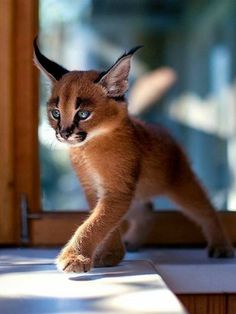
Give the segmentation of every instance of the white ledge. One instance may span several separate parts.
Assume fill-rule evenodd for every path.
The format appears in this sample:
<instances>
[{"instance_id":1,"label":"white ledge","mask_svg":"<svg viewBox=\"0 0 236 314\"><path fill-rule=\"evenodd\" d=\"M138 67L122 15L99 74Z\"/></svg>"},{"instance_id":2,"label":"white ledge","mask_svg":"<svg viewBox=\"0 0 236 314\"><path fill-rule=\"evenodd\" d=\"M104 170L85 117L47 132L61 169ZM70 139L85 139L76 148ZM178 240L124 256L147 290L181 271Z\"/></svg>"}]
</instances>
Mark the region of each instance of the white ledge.
<instances>
[{"instance_id":1,"label":"white ledge","mask_svg":"<svg viewBox=\"0 0 236 314\"><path fill-rule=\"evenodd\" d=\"M174 293L184 294L207 293L236 293L236 258L225 259L207 258L207 250L199 249L152 249L148 250L143 250L138 253L127 254L127 259L132 259L139 258L152 260L159 274Z\"/></svg>"},{"instance_id":2,"label":"white ledge","mask_svg":"<svg viewBox=\"0 0 236 314\"><path fill-rule=\"evenodd\" d=\"M186 313L179 302L171 291L178 294L213 293L236 293L236 259L208 259L206 250L198 249L151 249L143 250L137 253L127 254L123 263L117 267L94 269L91 273L66 275L56 271L53 261L59 250L51 249L0 249L0 304L1 312L5 314L23 313L36 314L83 313L169 313L181 314Z\"/></svg>"},{"instance_id":3,"label":"white ledge","mask_svg":"<svg viewBox=\"0 0 236 314\"><path fill-rule=\"evenodd\" d=\"M1 313L8 314L22 313L33 314L40 314L97 313L127 313L187 314L186 312L176 297L166 285L156 270L155 266L147 260L139 260L135 259L122 262L119 266L115 267L95 269L92 272L84 274L67 274L59 273L55 268L53 261L56 255L57 251L53 250L45 250L23 249L7 250L1 249L0 254L0 303Z\"/></svg>"}]
</instances>

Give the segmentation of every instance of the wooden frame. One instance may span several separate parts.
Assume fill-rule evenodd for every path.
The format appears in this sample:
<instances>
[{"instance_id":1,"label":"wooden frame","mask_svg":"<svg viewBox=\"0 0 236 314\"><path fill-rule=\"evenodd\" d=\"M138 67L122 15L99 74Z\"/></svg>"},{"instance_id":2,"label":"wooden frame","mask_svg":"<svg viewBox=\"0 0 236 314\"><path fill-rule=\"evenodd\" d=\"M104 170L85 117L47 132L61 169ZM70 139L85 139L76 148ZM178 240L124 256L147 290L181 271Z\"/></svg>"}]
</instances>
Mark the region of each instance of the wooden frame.
<instances>
[{"instance_id":1,"label":"wooden frame","mask_svg":"<svg viewBox=\"0 0 236 314\"><path fill-rule=\"evenodd\" d=\"M38 117L37 73L32 64L32 41L35 36L38 25L38 10L37 1L19 0L2 0L0 3L0 39L5 48L0 50L0 61L1 69L0 73L1 111L0 119L2 135L1 133L0 152L1 156L0 173L0 243L9 244L20 244L20 201L23 194L27 195L31 208L39 210L39 172L38 149L37 131Z\"/></svg>"},{"instance_id":2,"label":"wooden frame","mask_svg":"<svg viewBox=\"0 0 236 314\"><path fill-rule=\"evenodd\" d=\"M166 212L156 212L154 218L156 227L149 234L146 245L152 246L156 245L161 246L205 246L206 242L199 227L190 221L180 213L175 211L168 211ZM53 212L49 213L43 213L32 219L30 224L31 228L30 237L32 245L49 246L61 245L66 243L78 225L84 221L88 215L88 212ZM236 217L236 213L224 212L219 214L229 233L235 244L236 244L236 230L235 225Z\"/></svg>"},{"instance_id":3,"label":"wooden frame","mask_svg":"<svg viewBox=\"0 0 236 314\"><path fill-rule=\"evenodd\" d=\"M0 90L2 98L0 105L1 113L0 117L1 133L0 152L1 156L0 171L0 244L21 244L21 200L23 196L27 197L29 213L28 224L30 228L30 238L29 245L61 245L67 241L74 230L86 217L87 213L54 212L48 213L41 211L40 204L39 163L37 130L38 122L38 73L32 63L32 41L37 32L38 20L38 6L37 1L19 0L1 0L0 5L0 39L4 44L4 49L0 50L0 63L1 67L0 78ZM203 245L205 242L198 227L197 227L178 212L167 211L155 213L156 227L149 236L147 244L156 245ZM222 212L220 214L234 242L236 243L236 213Z\"/></svg>"},{"instance_id":4,"label":"wooden frame","mask_svg":"<svg viewBox=\"0 0 236 314\"><path fill-rule=\"evenodd\" d=\"M0 136L1 137L0 144L0 157L1 155L0 171L0 238L2 242L7 243L15 242L17 238L14 228L15 222L14 212L13 212L15 204L14 189L14 168L13 151L14 149L12 124L13 120L13 72L12 58L13 54L13 43L12 39L13 35L13 1L0 1L0 40L4 45L4 49L0 49L0 83L1 105L0 123L1 127Z\"/></svg>"},{"instance_id":5,"label":"wooden frame","mask_svg":"<svg viewBox=\"0 0 236 314\"><path fill-rule=\"evenodd\" d=\"M38 72L33 63L33 48L32 46L33 40L37 33L38 23L38 5L37 1L17 0L15 3L15 47L15 79L14 102L14 108L15 114L14 127L17 131L17 140L15 144L15 152L16 190L16 203L19 208L22 196L26 194L29 206L32 211L38 211L40 207L40 184L39 177L40 171L39 167L38 128Z\"/></svg>"},{"instance_id":6,"label":"wooden frame","mask_svg":"<svg viewBox=\"0 0 236 314\"><path fill-rule=\"evenodd\" d=\"M189 313L194 314L235 314L236 312L236 294L231 294L223 293L221 294L177 294L177 296L184 306L185 306Z\"/></svg>"}]
</instances>

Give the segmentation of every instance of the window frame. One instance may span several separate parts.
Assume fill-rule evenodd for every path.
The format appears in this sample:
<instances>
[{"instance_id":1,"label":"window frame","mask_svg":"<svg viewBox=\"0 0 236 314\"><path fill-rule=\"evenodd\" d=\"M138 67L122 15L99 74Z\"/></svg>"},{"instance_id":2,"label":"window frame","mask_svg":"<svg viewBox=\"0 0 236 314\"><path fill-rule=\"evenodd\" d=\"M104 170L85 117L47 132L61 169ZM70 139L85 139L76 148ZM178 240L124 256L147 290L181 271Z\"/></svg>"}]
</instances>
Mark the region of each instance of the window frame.
<instances>
[{"instance_id":1,"label":"window frame","mask_svg":"<svg viewBox=\"0 0 236 314\"><path fill-rule=\"evenodd\" d=\"M19 245L23 243L22 234L22 219L26 219L29 230L29 238L27 244L33 246L52 246L64 244L69 238L78 225L86 219L88 212L45 212L41 209L40 198L40 174L38 132L38 93L39 87L38 80L39 74L32 61L33 52L32 47L32 41L37 33L38 25L38 1L18 0L2 0L0 4L0 40L5 43L5 49L0 51L0 62L2 71L6 75L0 75L0 89L2 97L0 109L5 114L0 117L0 122L4 129L3 139L0 143L0 150L3 161L0 165L0 244L8 244ZM205 244L200 228L176 211L160 211L155 213L155 227L150 233L147 244L152 245L171 246L184 245L193 246ZM236 212L220 212L219 214L234 243L236 243ZM28 212L27 216L22 216L22 200L27 199L27 208Z\"/></svg>"}]
</instances>

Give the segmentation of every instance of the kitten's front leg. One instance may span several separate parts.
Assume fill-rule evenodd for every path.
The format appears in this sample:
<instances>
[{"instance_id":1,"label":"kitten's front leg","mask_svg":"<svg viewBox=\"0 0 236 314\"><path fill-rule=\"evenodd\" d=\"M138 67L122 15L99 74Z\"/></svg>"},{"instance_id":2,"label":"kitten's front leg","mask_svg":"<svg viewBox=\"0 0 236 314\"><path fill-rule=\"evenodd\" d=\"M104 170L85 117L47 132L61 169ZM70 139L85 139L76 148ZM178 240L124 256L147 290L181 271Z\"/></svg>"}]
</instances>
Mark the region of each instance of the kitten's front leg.
<instances>
[{"instance_id":1,"label":"kitten's front leg","mask_svg":"<svg viewBox=\"0 0 236 314\"><path fill-rule=\"evenodd\" d=\"M119 223L122 218L129 208L131 199L131 195L126 195L122 194L115 197L107 197L100 200L97 204L94 210L88 219L79 227L66 246L63 248L56 261L58 269L68 272L85 272L89 271L93 264L93 258L97 247L106 237Z\"/></svg>"},{"instance_id":2,"label":"kitten's front leg","mask_svg":"<svg viewBox=\"0 0 236 314\"><path fill-rule=\"evenodd\" d=\"M118 227L109 234L105 239L98 247L95 254L94 259L94 267L104 267L115 266L121 262L125 254L125 248L123 243L122 240L120 231Z\"/></svg>"}]
</instances>

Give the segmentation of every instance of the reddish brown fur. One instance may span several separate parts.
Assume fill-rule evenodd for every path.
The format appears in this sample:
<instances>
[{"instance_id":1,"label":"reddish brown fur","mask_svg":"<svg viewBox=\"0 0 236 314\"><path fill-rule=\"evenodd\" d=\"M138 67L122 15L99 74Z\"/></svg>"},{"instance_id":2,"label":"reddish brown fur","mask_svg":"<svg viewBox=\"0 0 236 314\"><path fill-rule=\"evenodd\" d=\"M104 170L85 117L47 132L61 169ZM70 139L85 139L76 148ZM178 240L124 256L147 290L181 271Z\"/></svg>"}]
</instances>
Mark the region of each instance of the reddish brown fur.
<instances>
[{"instance_id":1,"label":"reddish brown fur","mask_svg":"<svg viewBox=\"0 0 236 314\"><path fill-rule=\"evenodd\" d=\"M135 240L135 234L143 234L148 227L142 223L147 221L151 212L149 201L151 197L163 194L168 196L182 207L184 213L201 226L206 237L211 255L216 256L232 256L233 249L222 227L215 211L198 181L190 168L188 160L180 147L166 131L158 127L151 127L128 115L126 103L107 97L107 93L103 85L93 83L99 73L92 71L85 72L73 71L65 75L58 81L53 83L51 99L59 97L58 107L61 113L61 121L62 127L69 127L76 112L75 105L77 96L87 100L80 106L93 112L90 119L80 122L78 128L92 135L78 146L71 146L70 151L71 161L83 187L92 212L89 218L80 226L57 258L57 266L64 271L87 271L93 266L116 265L123 258L124 249L119 232L119 226L131 206L131 214L134 207L141 208L146 216L140 219L140 210L131 232L128 232L126 240L136 245L140 245L141 239ZM52 118L50 112L54 105L49 102L48 111L50 124L56 129L56 122ZM97 132L102 129L103 133Z\"/></svg>"}]
</instances>

